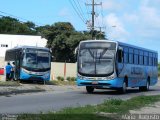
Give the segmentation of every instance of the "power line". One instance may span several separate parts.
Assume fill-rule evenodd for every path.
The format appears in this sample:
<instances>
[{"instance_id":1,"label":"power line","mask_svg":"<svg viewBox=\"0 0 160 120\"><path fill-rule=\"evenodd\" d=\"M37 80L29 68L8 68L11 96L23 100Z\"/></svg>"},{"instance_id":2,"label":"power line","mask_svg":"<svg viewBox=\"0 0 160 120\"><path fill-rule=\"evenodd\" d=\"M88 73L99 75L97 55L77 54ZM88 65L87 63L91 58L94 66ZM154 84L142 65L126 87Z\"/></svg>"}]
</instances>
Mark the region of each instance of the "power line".
<instances>
[{"instance_id":1,"label":"power line","mask_svg":"<svg viewBox=\"0 0 160 120\"><path fill-rule=\"evenodd\" d=\"M28 20L14 15L1 11L0 12L1 13L14 17L27 21L28 21Z\"/></svg>"},{"instance_id":2,"label":"power line","mask_svg":"<svg viewBox=\"0 0 160 120\"><path fill-rule=\"evenodd\" d=\"M99 12L95 13L95 20L97 24L98 27L101 27L100 22L98 18L99 18ZM97 5L95 8L96 8L96 11L98 11Z\"/></svg>"},{"instance_id":3,"label":"power line","mask_svg":"<svg viewBox=\"0 0 160 120\"><path fill-rule=\"evenodd\" d=\"M1 17L5 17L2 15L0 15Z\"/></svg>"},{"instance_id":4,"label":"power line","mask_svg":"<svg viewBox=\"0 0 160 120\"><path fill-rule=\"evenodd\" d=\"M20 23L25 23L23 21L18 20ZM4 16L4 15L0 15L1 17L7 17L7 16ZM11 17L11 16L8 16L8 17ZM12 17L14 17L12 16Z\"/></svg>"},{"instance_id":5,"label":"power line","mask_svg":"<svg viewBox=\"0 0 160 120\"><path fill-rule=\"evenodd\" d=\"M72 1L75 3L75 4L79 13L83 19L83 20L87 21L86 20L85 16L83 16L83 11L80 4L78 0L77 0L78 4L77 6L77 2L76 4L75 0ZM79 8L78 6L79 4Z\"/></svg>"},{"instance_id":6,"label":"power line","mask_svg":"<svg viewBox=\"0 0 160 120\"><path fill-rule=\"evenodd\" d=\"M104 19L103 8L103 4L101 4L101 10L102 22L102 26L106 28L106 25L104 23ZM101 2L102 2L102 1L101 0Z\"/></svg>"},{"instance_id":7,"label":"power line","mask_svg":"<svg viewBox=\"0 0 160 120\"><path fill-rule=\"evenodd\" d=\"M87 3L85 5L87 13L88 18L89 20L89 10L87 4L89 3L88 0L87 1Z\"/></svg>"},{"instance_id":8,"label":"power line","mask_svg":"<svg viewBox=\"0 0 160 120\"><path fill-rule=\"evenodd\" d=\"M1 11L0 12L0 13L8 15L10 17L16 18L19 19L24 20L24 21L21 21L19 20L20 22L25 23L23 22L26 21L31 21L24 18L13 15L12 14ZM43 24L39 23L37 24L42 24L40 25L45 26ZM35 25L36 26L40 26L38 25L34 23ZM4 17L6 16L2 15L0 15Z\"/></svg>"},{"instance_id":9,"label":"power line","mask_svg":"<svg viewBox=\"0 0 160 120\"><path fill-rule=\"evenodd\" d=\"M80 14L74 5L71 0L69 0L69 1L76 13L82 21L85 25L86 23L86 22L82 15ZM74 2L75 2L75 1L74 0Z\"/></svg>"},{"instance_id":10,"label":"power line","mask_svg":"<svg viewBox=\"0 0 160 120\"><path fill-rule=\"evenodd\" d=\"M85 16L82 8L79 2L79 0L77 0L79 7L81 11L82 17L84 15L85 20L87 20Z\"/></svg>"}]
</instances>

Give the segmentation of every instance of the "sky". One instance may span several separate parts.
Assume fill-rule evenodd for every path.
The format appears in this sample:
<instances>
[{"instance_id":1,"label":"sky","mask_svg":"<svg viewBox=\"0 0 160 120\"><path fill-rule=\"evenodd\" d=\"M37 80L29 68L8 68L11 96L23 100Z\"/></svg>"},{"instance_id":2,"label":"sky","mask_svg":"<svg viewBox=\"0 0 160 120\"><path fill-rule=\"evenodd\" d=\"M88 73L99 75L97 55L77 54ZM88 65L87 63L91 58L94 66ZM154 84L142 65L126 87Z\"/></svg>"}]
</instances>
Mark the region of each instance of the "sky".
<instances>
[{"instance_id":1,"label":"sky","mask_svg":"<svg viewBox=\"0 0 160 120\"><path fill-rule=\"evenodd\" d=\"M159 63L160 61L160 4L160 0L95 0L95 4L100 4L102 1L102 5L95 5L95 29L99 30L99 27L102 27L102 31L104 31L109 39L123 42L154 50L159 51ZM0 15L7 15L1 12L4 12L19 17L21 21L29 20L33 22L38 25L54 24L56 22L70 22L74 26L77 31L89 30L87 26L91 25L91 13L92 7L88 4L91 4L92 0L0 0ZM76 13L75 9L77 10L79 14Z\"/></svg>"}]
</instances>

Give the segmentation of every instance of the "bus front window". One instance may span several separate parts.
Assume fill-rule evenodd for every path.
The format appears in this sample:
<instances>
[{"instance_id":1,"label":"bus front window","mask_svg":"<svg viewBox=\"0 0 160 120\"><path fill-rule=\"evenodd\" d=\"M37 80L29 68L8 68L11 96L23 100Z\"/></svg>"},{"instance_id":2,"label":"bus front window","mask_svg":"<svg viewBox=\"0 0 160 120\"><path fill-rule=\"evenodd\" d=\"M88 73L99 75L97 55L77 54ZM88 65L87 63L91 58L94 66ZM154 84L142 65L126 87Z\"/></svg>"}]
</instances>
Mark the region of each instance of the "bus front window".
<instances>
[{"instance_id":1,"label":"bus front window","mask_svg":"<svg viewBox=\"0 0 160 120\"><path fill-rule=\"evenodd\" d=\"M22 64L24 66L22 67L33 69L33 70L36 69L45 69L50 68L50 57L49 52L44 51L40 51L36 50L38 51L34 50L36 51L30 51L25 53Z\"/></svg>"},{"instance_id":2,"label":"bus front window","mask_svg":"<svg viewBox=\"0 0 160 120\"><path fill-rule=\"evenodd\" d=\"M106 48L102 47L102 48L100 47L96 48L97 47L91 48L86 48L88 47L82 49L81 48L79 52L78 63L78 72L83 75L88 76L106 76L112 74L114 70L114 61L115 53L115 49Z\"/></svg>"}]
</instances>

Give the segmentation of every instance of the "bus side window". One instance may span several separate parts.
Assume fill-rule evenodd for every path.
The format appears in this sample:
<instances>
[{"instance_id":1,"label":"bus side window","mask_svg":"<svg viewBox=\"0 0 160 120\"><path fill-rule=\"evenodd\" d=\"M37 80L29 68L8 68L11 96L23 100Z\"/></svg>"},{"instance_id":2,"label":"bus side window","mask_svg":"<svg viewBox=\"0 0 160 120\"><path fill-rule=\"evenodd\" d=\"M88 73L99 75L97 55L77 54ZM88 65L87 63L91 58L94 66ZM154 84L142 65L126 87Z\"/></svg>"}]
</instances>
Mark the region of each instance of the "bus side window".
<instances>
[{"instance_id":1,"label":"bus side window","mask_svg":"<svg viewBox=\"0 0 160 120\"><path fill-rule=\"evenodd\" d=\"M121 63L123 62L123 51L124 50L120 49L118 51L118 62Z\"/></svg>"},{"instance_id":2,"label":"bus side window","mask_svg":"<svg viewBox=\"0 0 160 120\"><path fill-rule=\"evenodd\" d=\"M139 64L142 65L144 64L144 59L143 61L144 57L144 54L142 50L140 50L139 53Z\"/></svg>"},{"instance_id":3,"label":"bus side window","mask_svg":"<svg viewBox=\"0 0 160 120\"><path fill-rule=\"evenodd\" d=\"M138 65L139 63L139 53L138 49L134 49L134 64Z\"/></svg>"},{"instance_id":4,"label":"bus side window","mask_svg":"<svg viewBox=\"0 0 160 120\"><path fill-rule=\"evenodd\" d=\"M152 53L150 51L149 56L149 66L152 66L153 64Z\"/></svg>"},{"instance_id":5,"label":"bus side window","mask_svg":"<svg viewBox=\"0 0 160 120\"><path fill-rule=\"evenodd\" d=\"M129 61L129 52L128 47L124 47L124 54L123 52L124 56L124 63L128 63Z\"/></svg>"}]
</instances>

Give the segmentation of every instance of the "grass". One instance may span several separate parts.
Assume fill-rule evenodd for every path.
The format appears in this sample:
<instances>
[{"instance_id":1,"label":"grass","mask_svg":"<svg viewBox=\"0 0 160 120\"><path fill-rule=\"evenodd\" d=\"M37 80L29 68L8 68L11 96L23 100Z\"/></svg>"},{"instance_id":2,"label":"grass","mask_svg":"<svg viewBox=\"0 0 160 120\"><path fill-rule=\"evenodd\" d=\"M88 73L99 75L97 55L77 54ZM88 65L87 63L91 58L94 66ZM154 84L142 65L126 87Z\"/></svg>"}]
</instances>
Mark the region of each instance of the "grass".
<instances>
[{"instance_id":1,"label":"grass","mask_svg":"<svg viewBox=\"0 0 160 120\"><path fill-rule=\"evenodd\" d=\"M160 101L160 95L155 95L157 96L143 96L135 97L125 101L118 99L114 99L106 100L104 103L97 105L94 106L88 105L84 107L70 108L66 108L60 111L56 112L49 112L46 114L41 113L36 115L34 114L24 114L19 116L18 119L19 120L98 120L113 120L120 119L119 117L124 114L130 113L129 112L129 110L138 109L147 105L152 104L158 101ZM115 113L113 114L101 115L101 113Z\"/></svg>"},{"instance_id":2,"label":"grass","mask_svg":"<svg viewBox=\"0 0 160 120\"><path fill-rule=\"evenodd\" d=\"M53 80L48 82L45 84L52 85L76 85L76 82L74 81L63 81L57 80Z\"/></svg>"},{"instance_id":3,"label":"grass","mask_svg":"<svg viewBox=\"0 0 160 120\"><path fill-rule=\"evenodd\" d=\"M74 77L67 77L65 81L64 78L65 77L59 76L58 76L56 80L49 81L48 84L57 85L75 85L76 83L76 78Z\"/></svg>"},{"instance_id":4,"label":"grass","mask_svg":"<svg viewBox=\"0 0 160 120\"><path fill-rule=\"evenodd\" d=\"M19 81L6 81L4 82L0 81L0 86L20 86L20 85Z\"/></svg>"}]
</instances>

